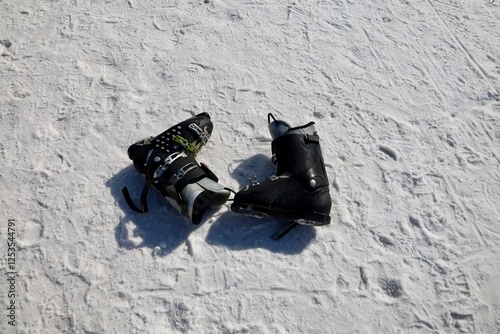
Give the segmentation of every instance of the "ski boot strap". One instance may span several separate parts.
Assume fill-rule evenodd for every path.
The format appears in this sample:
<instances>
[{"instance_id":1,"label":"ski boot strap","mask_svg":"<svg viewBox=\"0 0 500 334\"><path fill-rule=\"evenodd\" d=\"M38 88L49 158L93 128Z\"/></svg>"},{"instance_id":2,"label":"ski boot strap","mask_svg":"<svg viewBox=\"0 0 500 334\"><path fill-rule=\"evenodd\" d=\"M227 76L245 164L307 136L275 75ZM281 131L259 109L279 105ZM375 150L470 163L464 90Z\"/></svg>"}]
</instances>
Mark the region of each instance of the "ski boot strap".
<instances>
[{"instance_id":1,"label":"ski boot strap","mask_svg":"<svg viewBox=\"0 0 500 334\"><path fill-rule=\"evenodd\" d=\"M144 213L148 212L147 197L150 187L157 185L164 185L173 186L178 194L189 184L206 177L218 183L218 180L214 173L204 164L200 166L193 157L185 155L179 152L175 152L164 159L162 163L158 164L161 160L160 156L156 156L149 160L146 176L147 182L142 191L140 201L141 205L140 209L134 204L126 186L121 190L127 203L131 209L139 213Z\"/></svg>"}]
</instances>

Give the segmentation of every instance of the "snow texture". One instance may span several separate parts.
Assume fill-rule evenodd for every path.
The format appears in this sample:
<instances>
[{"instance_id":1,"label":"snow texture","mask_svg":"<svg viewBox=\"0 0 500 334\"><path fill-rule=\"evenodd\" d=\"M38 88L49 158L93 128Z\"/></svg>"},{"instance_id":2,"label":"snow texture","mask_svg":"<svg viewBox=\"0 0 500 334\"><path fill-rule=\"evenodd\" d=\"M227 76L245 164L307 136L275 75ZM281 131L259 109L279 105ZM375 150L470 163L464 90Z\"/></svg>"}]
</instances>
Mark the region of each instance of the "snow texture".
<instances>
[{"instance_id":1,"label":"snow texture","mask_svg":"<svg viewBox=\"0 0 500 334\"><path fill-rule=\"evenodd\" d=\"M1 192L0 333L404 333L500 333L500 1L492 0L261 1L257 0L147 0L61 1L0 0L0 188ZM226 186L239 190L253 177L261 181L273 173L267 112L296 126L315 120L331 185L332 225L321 227L300 226L278 242L269 236L285 222L271 218L256 219L231 212L228 205L208 212L202 225L194 226L156 192L149 193L150 213L137 215L126 204L120 191L124 185L137 197L145 181L132 167L125 150L135 141L157 133L199 112L209 112L215 125L213 136L196 158L208 164ZM16 220L16 328L7 324L7 219Z\"/></svg>"}]
</instances>

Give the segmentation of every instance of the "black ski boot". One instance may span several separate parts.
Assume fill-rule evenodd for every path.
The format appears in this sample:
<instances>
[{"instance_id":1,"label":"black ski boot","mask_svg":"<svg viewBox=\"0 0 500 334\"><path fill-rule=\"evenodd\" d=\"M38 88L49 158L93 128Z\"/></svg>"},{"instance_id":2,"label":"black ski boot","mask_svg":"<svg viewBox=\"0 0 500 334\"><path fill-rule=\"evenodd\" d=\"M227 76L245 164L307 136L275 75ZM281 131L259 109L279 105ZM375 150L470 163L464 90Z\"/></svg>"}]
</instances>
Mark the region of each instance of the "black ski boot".
<instances>
[{"instance_id":1,"label":"black ski boot","mask_svg":"<svg viewBox=\"0 0 500 334\"><path fill-rule=\"evenodd\" d=\"M293 221L284 229L272 238L278 239L298 224L319 226L330 224L330 212L332 203L329 191L329 184L319 144L319 138L314 127L314 121L302 126L292 128L286 122L275 119L273 115L269 113L268 118L269 128L272 138L272 162L277 165L276 175L260 183L255 181L236 194L231 209L239 213L259 216L270 215L289 219Z\"/></svg>"},{"instance_id":2,"label":"black ski boot","mask_svg":"<svg viewBox=\"0 0 500 334\"><path fill-rule=\"evenodd\" d=\"M129 147L128 154L136 169L146 178L147 182L143 189L141 196L141 208L137 207L133 202L126 187L122 191L129 206L136 212L143 213L148 212L147 195L152 185L164 196L173 199L179 206L181 212L185 215L195 224L199 224L203 214L208 207L220 206L226 202L230 194L229 190L218 183L218 179L212 171L204 164L198 164L194 157L207 141L212 131L213 126L208 113L201 113L172 127L155 137L149 137L137 142Z\"/></svg>"}]
</instances>

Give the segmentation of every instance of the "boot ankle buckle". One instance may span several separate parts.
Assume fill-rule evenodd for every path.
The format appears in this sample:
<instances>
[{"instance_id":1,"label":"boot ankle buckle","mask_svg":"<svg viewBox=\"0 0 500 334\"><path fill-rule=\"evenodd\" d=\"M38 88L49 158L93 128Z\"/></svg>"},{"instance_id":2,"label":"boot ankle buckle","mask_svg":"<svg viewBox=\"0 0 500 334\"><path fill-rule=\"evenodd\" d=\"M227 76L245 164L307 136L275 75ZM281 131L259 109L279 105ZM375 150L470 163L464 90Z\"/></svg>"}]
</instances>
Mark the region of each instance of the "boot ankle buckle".
<instances>
[{"instance_id":1,"label":"boot ankle buckle","mask_svg":"<svg viewBox=\"0 0 500 334\"><path fill-rule=\"evenodd\" d=\"M192 170L196 168L197 166L192 163L190 163L184 166L180 169L173 175L172 176L169 181L170 184L174 185L180 180L188 173Z\"/></svg>"},{"instance_id":2,"label":"boot ankle buckle","mask_svg":"<svg viewBox=\"0 0 500 334\"><path fill-rule=\"evenodd\" d=\"M172 163L174 161L180 157L182 155L178 152L174 152L174 153L170 155L164 160L164 164L158 167L153 176L153 178L160 178L162 175L169 167Z\"/></svg>"}]
</instances>

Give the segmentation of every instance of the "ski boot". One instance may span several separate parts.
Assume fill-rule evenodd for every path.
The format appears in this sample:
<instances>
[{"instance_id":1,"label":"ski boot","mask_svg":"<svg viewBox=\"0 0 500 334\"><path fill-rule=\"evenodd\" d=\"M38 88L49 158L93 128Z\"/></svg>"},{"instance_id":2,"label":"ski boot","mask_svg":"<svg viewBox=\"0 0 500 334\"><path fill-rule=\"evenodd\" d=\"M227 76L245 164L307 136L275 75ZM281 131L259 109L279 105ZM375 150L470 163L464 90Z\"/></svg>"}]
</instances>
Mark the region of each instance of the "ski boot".
<instances>
[{"instance_id":1,"label":"ski boot","mask_svg":"<svg viewBox=\"0 0 500 334\"><path fill-rule=\"evenodd\" d=\"M198 164L194 157L209 138L213 129L213 125L207 112L201 113L172 127L155 137L149 137L135 143L128 148L128 155L137 170L145 177L147 182L142 191L141 198L141 208L137 207L133 202L126 187L122 191L129 206L136 212L143 213L148 212L147 195L152 185L165 197L172 199L177 203L181 212L185 215L195 224L199 224L203 214L208 207L220 206L226 202L230 194L229 190L218 183L218 179L212 171L204 164Z\"/></svg>"},{"instance_id":2,"label":"ski boot","mask_svg":"<svg viewBox=\"0 0 500 334\"><path fill-rule=\"evenodd\" d=\"M292 128L286 122L275 119L273 115L268 114L268 124L272 140L272 161L277 167L277 174L262 182L254 181L236 194L231 207L234 212L256 216L272 215L293 220L286 227L275 234L272 239L279 239L298 224L319 226L330 224L330 212L332 203L329 191L329 184L319 144L319 138L314 127L314 121L305 125Z\"/></svg>"}]
</instances>

